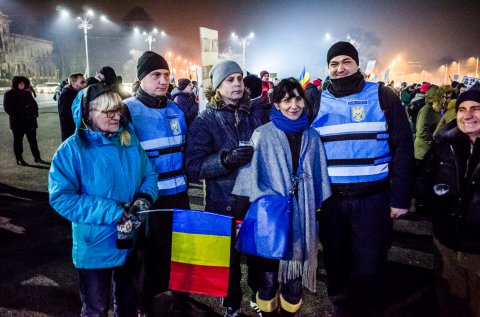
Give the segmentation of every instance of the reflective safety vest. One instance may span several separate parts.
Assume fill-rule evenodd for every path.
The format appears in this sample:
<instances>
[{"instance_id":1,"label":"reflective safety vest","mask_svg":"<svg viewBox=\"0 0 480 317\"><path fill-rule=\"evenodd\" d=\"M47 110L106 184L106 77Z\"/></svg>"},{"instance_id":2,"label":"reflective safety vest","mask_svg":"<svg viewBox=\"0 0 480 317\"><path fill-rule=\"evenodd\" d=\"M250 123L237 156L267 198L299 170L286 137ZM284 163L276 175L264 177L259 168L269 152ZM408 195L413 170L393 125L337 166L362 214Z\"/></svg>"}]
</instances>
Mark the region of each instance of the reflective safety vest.
<instances>
[{"instance_id":1,"label":"reflective safety vest","mask_svg":"<svg viewBox=\"0 0 480 317\"><path fill-rule=\"evenodd\" d=\"M187 190L187 184L184 169L184 150L187 128L183 111L173 101L168 101L166 107L161 109L151 108L146 106L133 96L123 101L128 108L131 115L135 133L138 137L141 145L147 154L159 175L158 182L158 195L161 196L176 194Z\"/></svg>"},{"instance_id":2,"label":"reflective safety vest","mask_svg":"<svg viewBox=\"0 0 480 317\"><path fill-rule=\"evenodd\" d=\"M387 130L386 118L380 106L378 94L379 87L377 83L367 82L362 90L358 93L336 99L327 89L322 93L321 98L320 110L312 125L319 133L324 144L327 158L328 173L332 184L340 184L370 182L379 181L388 178L388 163L391 159L388 141L389 137Z\"/></svg>"}]
</instances>

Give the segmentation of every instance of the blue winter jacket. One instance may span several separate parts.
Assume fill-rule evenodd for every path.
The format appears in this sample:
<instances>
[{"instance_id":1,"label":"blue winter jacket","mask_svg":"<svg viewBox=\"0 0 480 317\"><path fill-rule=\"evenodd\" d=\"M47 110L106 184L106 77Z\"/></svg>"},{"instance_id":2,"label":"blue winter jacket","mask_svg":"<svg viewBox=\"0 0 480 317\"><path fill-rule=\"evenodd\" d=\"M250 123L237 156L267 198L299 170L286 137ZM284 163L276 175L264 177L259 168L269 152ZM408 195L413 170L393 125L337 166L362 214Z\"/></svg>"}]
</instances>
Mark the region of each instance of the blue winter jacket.
<instances>
[{"instance_id":1,"label":"blue winter jacket","mask_svg":"<svg viewBox=\"0 0 480 317\"><path fill-rule=\"evenodd\" d=\"M48 186L50 197L50 204L58 213L72 222L72 233L73 245L72 256L75 267L87 269L116 267L125 263L128 250L121 250L116 248L117 231L117 223L124 213L123 203L134 201L134 197L139 194L148 194L154 201L157 197L157 175L134 133L131 126L126 126L116 133L109 137L81 126L81 108L83 91L81 91L73 103L72 110L77 127L75 133L59 146L53 158L49 174ZM131 136L130 146L121 146L119 137L122 129L127 129Z\"/></svg>"}]
</instances>

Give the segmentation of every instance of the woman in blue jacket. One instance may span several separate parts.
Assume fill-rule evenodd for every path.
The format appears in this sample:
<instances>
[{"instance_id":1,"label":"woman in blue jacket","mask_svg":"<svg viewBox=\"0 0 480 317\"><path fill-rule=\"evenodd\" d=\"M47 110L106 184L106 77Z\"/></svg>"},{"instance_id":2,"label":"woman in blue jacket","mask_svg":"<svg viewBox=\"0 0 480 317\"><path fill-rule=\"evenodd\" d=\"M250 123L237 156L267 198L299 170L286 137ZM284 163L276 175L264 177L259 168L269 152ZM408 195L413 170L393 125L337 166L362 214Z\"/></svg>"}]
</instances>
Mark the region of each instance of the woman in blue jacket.
<instances>
[{"instance_id":1,"label":"woman in blue jacket","mask_svg":"<svg viewBox=\"0 0 480 317\"><path fill-rule=\"evenodd\" d=\"M95 84L80 92L72 106L72 111L76 125L76 132L63 143L55 153L49 173L49 182L50 204L58 213L72 222L73 262L78 272L82 309L81 316L107 316L113 276L114 306L115 316L136 316L136 310L132 288L132 273L128 247L120 237L119 231L128 234L131 224L139 224L138 210L147 210L149 206L157 197L157 175L132 129L121 117L123 106L120 96L105 85Z\"/></svg>"}]
</instances>

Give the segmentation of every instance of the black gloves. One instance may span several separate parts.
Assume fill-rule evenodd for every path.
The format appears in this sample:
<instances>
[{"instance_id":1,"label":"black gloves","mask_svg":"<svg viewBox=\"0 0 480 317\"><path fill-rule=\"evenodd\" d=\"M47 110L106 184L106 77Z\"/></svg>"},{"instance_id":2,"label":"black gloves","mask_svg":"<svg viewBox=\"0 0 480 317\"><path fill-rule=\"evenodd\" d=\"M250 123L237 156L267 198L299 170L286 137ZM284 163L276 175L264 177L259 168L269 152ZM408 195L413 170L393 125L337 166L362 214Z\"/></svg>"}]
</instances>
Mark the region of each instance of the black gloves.
<instances>
[{"instance_id":1,"label":"black gloves","mask_svg":"<svg viewBox=\"0 0 480 317\"><path fill-rule=\"evenodd\" d=\"M234 168L242 166L250 162L252 158L254 150L252 146L242 146L231 149L232 150L223 154L222 160L222 164L227 168Z\"/></svg>"}]
</instances>

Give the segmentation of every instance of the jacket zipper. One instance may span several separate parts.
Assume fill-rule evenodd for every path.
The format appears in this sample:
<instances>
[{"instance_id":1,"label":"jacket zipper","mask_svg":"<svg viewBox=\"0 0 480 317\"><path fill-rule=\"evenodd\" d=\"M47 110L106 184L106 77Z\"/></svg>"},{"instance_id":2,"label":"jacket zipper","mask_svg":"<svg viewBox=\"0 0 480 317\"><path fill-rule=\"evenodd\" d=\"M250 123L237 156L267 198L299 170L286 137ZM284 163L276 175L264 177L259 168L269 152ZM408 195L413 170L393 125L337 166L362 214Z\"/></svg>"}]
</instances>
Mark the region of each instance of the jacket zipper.
<instances>
[{"instance_id":1,"label":"jacket zipper","mask_svg":"<svg viewBox=\"0 0 480 317\"><path fill-rule=\"evenodd\" d=\"M459 233L461 218L460 210L459 209L461 200L460 191L460 187L459 170L455 153L452 145L450 143L450 149L452 153L454 160L456 172L457 184L457 190L458 196L456 210L456 215L455 219L456 223L455 231L456 235L455 244L455 249L458 249L458 244L460 236L460 231Z\"/></svg>"}]
</instances>

